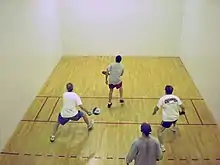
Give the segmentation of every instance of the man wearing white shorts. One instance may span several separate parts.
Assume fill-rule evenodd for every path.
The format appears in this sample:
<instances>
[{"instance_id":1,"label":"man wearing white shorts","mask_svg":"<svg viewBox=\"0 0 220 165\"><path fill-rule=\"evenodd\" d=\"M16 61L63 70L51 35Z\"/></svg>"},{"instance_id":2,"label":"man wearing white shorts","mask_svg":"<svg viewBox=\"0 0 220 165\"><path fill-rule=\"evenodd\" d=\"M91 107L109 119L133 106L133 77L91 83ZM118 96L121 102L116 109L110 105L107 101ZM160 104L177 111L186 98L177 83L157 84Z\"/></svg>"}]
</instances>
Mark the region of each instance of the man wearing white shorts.
<instances>
[{"instance_id":1,"label":"man wearing white shorts","mask_svg":"<svg viewBox=\"0 0 220 165\"><path fill-rule=\"evenodd\" d=\"M158 138L160 142L162 151L165 152L165 149L163 139L163 132L167 129L171 127L173 125L172 131L176 132L176 123L178 120L180 115L184 115L185 113L185 109L183 105L182 106L182 102L178 96L172 94L173 92L173 88L171 85L167 85L165 88L165 95L159 99L157 106L154 109L153 115L155 115L160 108L162 108L162 119L161 126L158 131ZM179 110L181 107L181 113Z\"/></svg>"},{"instance_id":2,"label":"man wearing white shorts","mask_svg":"<svg viewBox=\"0 0 220 165\"><path fill-rule=\"evenodd\" d=\"M94 121L93 120L89 122L89 120L87 116L84 112L86 112L90 117L91 113L83 107L81 99L74 91L73 93L73 85L72 83L68 83L66 86L67 92L66 91L63 95L63 106L61 111L58 116L57 122L55 126L52 134L50 138L50 141L53 142L55 141L55 135L58 129L60 124L63 125L64 125L70 121L70 120L75 121L79 121L82 117L84 121L87 125L89 131L90 130L93 128ZM78 105L83 111L77 109Z\"/></svg>"}]
</instances>

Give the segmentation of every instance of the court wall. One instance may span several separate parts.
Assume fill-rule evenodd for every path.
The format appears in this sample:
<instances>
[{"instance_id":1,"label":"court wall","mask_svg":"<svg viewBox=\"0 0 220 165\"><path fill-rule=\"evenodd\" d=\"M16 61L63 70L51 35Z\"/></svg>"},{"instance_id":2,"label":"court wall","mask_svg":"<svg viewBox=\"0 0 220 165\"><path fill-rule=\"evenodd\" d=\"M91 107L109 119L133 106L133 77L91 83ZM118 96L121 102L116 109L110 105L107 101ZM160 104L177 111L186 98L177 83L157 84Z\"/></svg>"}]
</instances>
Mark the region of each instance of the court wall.
<instances>
[{"instance_id":1,"label":"court wall","mask_svg":"<svg viewBox=\"0 0 220 165\"><path fill-rule=\"evenodd\" d=\"M0 1L0 83L0 92L1 90L0 99L0 149L2 149L26 111L29 105L37 94L47 78L62 55L59 32L57 6L56 1L52 0L37 0L37 1L21 0L17 1L11 0Z\"/></svg>"},{"instance_id":2,"label":"court wall","mask_svg":"<svg viewBox=\"0 0 220 165\"><path fill-rule=\"evenodd\" d=\"M220 75L219 77L220 66L219 64L220 58L220 1L218 0L206 1L208 0L185 0L185 7L183 20L182 35L181 58L188 71L193 79L209 107L218 122L220 123L220 113L219 109L220 105Z\"/></svg>"},{"instance_id":3,"label":"court wall","mask_svg":"<svg viewBox=\"0 0 220 165\"><path fill-rule=\"evenodd\" d=\"M125 0L83 0L79 1L77 0L63 0L61 6L61 29L64 55L113 55L118 51L125 55L140 55L163 56L178 56L182 22L182 0L147 0L143 1Z\"/></svg>"}]
</instances>

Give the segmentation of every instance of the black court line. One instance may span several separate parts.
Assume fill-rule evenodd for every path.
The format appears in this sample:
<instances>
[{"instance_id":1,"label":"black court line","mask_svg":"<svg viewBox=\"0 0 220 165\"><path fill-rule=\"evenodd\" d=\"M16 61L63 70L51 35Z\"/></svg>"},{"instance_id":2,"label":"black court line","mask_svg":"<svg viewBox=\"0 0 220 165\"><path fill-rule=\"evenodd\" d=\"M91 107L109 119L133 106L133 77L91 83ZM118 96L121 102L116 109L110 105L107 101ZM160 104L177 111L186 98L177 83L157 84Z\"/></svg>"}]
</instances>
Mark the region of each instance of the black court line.
<instances>
[{"instance_id":1,"label":"black court line","mask_svg":"<svg viewBox=\"0 0 220 165\"><path fill-rule=\"evenodd\" d=\"M190 125L189 121L186 115L186 113L184 116L186 120L188 125Z\"/></svg>"},{"instance_id":2,"label":"black court line","mask_svg":"<svg viewBox=\"0 0 220 165\"><path fill-rule=\"evenodd\" d=\"M204 125L203 121L202 120L196 107L193 101L194 100L190 100L192 104L197 115L202 125Z\"/></svg>"},{"instance_id":3,"label":"black court line","mask_svg":"<svg viewBox=\"0 0 220 165\"><path fill-rule=\"evenodd\" d=\"M183 62L180 57L179 61L180 59L180 67L183 68L190 78L192 80L191 76L190 75Z\"/></svg>"},{"instance_id":4,"label":"black court line","mask_svg":"<svg viewBox=\"0 0 220 165\"><path fill-rule=\"evenodd\" d=\"M108 156L104 157L96 156L95 157L87 156L69 155L64 155L48 154L37 154L25 153L21 154L23 153L13 152L0 152L0 155L17 156L30 156L41 157L45 157L62 158L79 159L89 159L93 158L91 159L108 160L125 160L125 157L118 157ZM188 158L189 159L185 158L184 159L182 158L175 158L177 159L172 158L168 158L165 160L173 161L177 160L182 161L205 161L212 160L219 161L220 159L220 158L211 159L209 158L190 158L192 159Z\"/></svg>"},{"instance_id":5,"label":"black court line","mask_svg":"<svg viewBox=\"0 0 220 165\"><path fill-rule=\"evenodd\" d=\"M101 121L95 121L95 124L100 124L115 125L139 125L143 123L144 122L128 122L124 121L123 123L123 121L119 122L115 122ZM21 120L21 122L31 122L46 123L55 123L56 121L39 120L38 120ZM200 125L209 126L215 126L218 124L189 124L179 123L178 125L186 126L190 125L188 126L202 126ZM148 123L151 124L153 126L158 126L162 124L160 123ZM79 122L70 122L70 124L79 123L77 124L84 123L83 121L81 122L77 121Z\"/></svg>"},{"instance_id":6,"label":"black court line","mask_svg":"<svg viewBox=\"0 0 220 165\"><path fill-rule=\"evenodd\" d=\"M46 103L48 99L48 98L47 96L44 102L38 111L37 115L35 116L34 120L36 120L40 113Z\"/></svg>"},{"instance_id":7,"label":"black court line","mask_svg":"<svg viewBox=\"0 0 220 165\"><path fill-rule=\"evenodd\" d=\"M124 97L124 99L133 100L148 100L146 99L151 100L158 100L161 98L157 97L159 98L155 97ZM104 96L81 96L82 99L108 99L108 97ZM38 98L44 97L49 98L61 98L61 96L53 96L47 95L49 96L43 95L39 95L35 97ZM205 100L202 98L179 98L182 100ZM113 97L113 99L119 99L119 97Z\"/></svg>"},{"instance_id":8,"label":"black court line","mask_svg":"<svg viewBox=\"0 0 220 165\"><path fill-rule=\"evenodd\" d=\"M49 117L47 121L50 121L50 119L58 103L60 99L61 98L58 98L55 104Z\"/></svg>"}]
</instances>

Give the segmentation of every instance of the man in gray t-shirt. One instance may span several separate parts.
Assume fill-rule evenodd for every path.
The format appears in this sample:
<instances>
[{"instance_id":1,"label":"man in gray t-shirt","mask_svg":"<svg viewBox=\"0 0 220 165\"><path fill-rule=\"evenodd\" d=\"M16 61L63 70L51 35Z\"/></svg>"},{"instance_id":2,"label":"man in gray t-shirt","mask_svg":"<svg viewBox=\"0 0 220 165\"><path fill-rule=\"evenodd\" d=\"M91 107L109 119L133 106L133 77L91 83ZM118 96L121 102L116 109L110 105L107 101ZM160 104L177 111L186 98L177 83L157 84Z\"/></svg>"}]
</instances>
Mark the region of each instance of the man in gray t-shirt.
<instances>
[{"instance_id":1,"label":"man in gray t-shirt","mask_svg":"<svg viewBox=\"0 0 220 165\"><path fill-rule=\"evenodd\" d=\"M106 75L106 83L109 87L109 98L108 107L109 109L112 105L112 96L114 88L119 89L120 97L120 103L124 103L123 96L123 89L122 85L121 76L123 75L124 71L124 67L121 63L122 57L119 55L117 55L115 59L115 62L110 64L105 71L102 73Z\"/></svg>"},{"instance_id":2,"label":"man in gray t-shirt","mask_svg":"<svg viewBox=\"0 0 220 165\"><path fill-rule=\"evenodd\" d=\"M160 146L159 141L154 137L150 135L151 133L151 127L149 124L145 123L144 122L141 126L142 137L141 137L136 140L133 143L128 154L126 158L126 164L129 165L134 159L135 163L134 165L155 165L158 163L155 163L163 158L163 153Z\"/></svg>"}]
</instances>

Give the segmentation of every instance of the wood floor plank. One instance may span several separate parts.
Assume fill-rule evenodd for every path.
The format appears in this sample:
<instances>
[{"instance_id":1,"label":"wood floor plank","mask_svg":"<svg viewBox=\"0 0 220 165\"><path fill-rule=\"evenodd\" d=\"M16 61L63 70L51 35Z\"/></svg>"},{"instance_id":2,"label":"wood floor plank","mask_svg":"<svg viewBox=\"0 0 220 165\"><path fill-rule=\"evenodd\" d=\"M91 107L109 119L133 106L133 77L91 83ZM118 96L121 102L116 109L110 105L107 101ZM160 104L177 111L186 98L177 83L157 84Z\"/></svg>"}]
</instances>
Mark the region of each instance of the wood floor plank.
<instances>
[{"instance_id":1,"label":"wood floor plank","mask_svg":"<svg viewBox=\"0 0 220 165\"><path fill-rule=\"evenodd\" d=\"M124 96L130 98L138 98L142 97L155 98L159 98L164 92L164 86L168 84L172 84L175 89L175 93L181 97L188 98L201 98L201 97L195 85L189 76L184 67L180 63L178 58L166 58L144 57L137 57L127 56L123 58L122 62L125 67L125 73L122 78L124 86ZM39 95L56 96L60 96L64 92L65 84L68 82L73 82L75 86L75 90L82 96L94 96L99 97L108 95L108 88L105 84L105 80L103 74L102 76L101 71L107 67L107 65L114 61L114 57L109 57L105 56L99 57L66 57L64 56L59 63L42 89ZM114 95L117 96L118 95L115 91Z\"/></svg>"},{"instance_id":2,"label":"wood floor plank","mask_svg":"<svg viewBox=\"0 0 220 165\"><path fill-rule=\"evenodd\" d=\"M60 98L48 98L45 104L41 110L39 114L36 119L37 120L39 121L40 120L46 121L50 119L49 118L55 107L59 99Z\"/></svg>"},{"instance_id":3,"label":"wood floor plank","mask_svg":"<svg viewBox=\"0 0 220 165\"><path fill-rule=\"evenodd\" d=\"M44 104L47 98L45 97L37 97L32 103L31 105L28 109L23 118L23 120L34 120L36 117L39 111L41 110L42 106L44 106Z\"/></svg>"},{"instance_id":4,"label":"wood floor plank","mask_svg":"<svg viewBox=\"0 0 220 165\"><path fill-rule=\"evenodd\" d=\"M44 164L63 165L124 165L126 161L122 160L114 160L116 159L110 160L112 159L107 160L91 158L89 159L83 159L65 158L51 157L47 157L41 156L43 157L35 156L17 156L5 155L1 155L0 158L0 164L2 160L3 163L4 161L4 165L15 165L13 164L20 165L40 165ZM201 160L195 161L191 160L168 160L164 159L157 164L160 165L219 165L220 161L216 160ZM133 163L130 164L133 165Z\"/></svg>"},{"instance_id":5,"label":"wood floor plank","mask_svg":"<svg viewBox=\"0 0 220 165\"><path fill-rule=\"evenodd\" d=\"M14 152L36 154L45 154L68 155L88 156L92 154L95 156L104 157L110 156L114 158L124 157L133 141L134 141L136 137L140 136L139 125L120 125L114 124L110 125L100 124L96 124L93 131L88 134L85 124L69 124L60 128L56 141L52 145L49 141L49 137L53 127L53 123L40 123L22 122L10 142L4 150L6 152ZM181 158L191 159L196 158L200 160L206 158L215 159L220 157L220 151L217 146L220 144L220 133L216 126L182 126L178 125L179 131L175 134L168 130L165 135L165 145L167 149L165 156L165 159L183 159ZM156 135L157 127L153 125L153 135ZM35 139L35 143L33 143L33 139Z\"/></svg>"},{"instance_id":6,"label":"wood floor plank","mask_svg":"<svg viewBox=\"0 0 220 165\"><path fill-rule=\"evenodd\" d=\"M3 151L8 152L19 152L20 156L6 155L0 155L0 164L9 165L40 165L44 164L65 165L71 164L78 165L121 165L126 163L119 157L125 157L131 144L136 137L140 136L139 123L146 121L155 124L160 124L161 120L161 111L156 115L152 117L152 111L158 100L164 93L164 86L170 84L174 86L174 93L183 99L183 103L186 108L186 116L181 116L178 122L178 131L175 135L171 131L167 130L165 134L165 146L167 150L162 161L158 165L220 165L220 160L214 160L220 157L220 150L218 149L220 144L220 135L218 127L214 125L196 125L201 123L200 119L197 114L194 108L196 108L204 124L213 124L214 122L204 102L197 99L202 99L195 85L185 69L179 58L132 57L127 56L123 58L123 64L125 67L125 73L122 79L123 81L125 102L124 107L120 105L117 99L113 99L113 107L109 110L106 106L108 94L108 88L105 84L104 77L101 72L110 63L114 61L114 57L79 57L63 57L56 67L51 75L40 91L39 95L44 97L37 97L24 116L23 120L33 120L37 118L38 122L32 122L22 121L18 126L11 139L5 147ZM101 108L101 114L98 116L90 116L96 121L94 130L88 134L85 123L75 123L73 122L59 128L55 143L51 144L49 140L54 125L58 114L62 107L62 100L57 98L62 95L65 90L65 84L71 81L74 85L74 90L82 97L83 105L89 109L97 106ZM81 158L66 158L71 155L76 155L80 157L91 157L91 159ZM155 136L159 126L152 126L153 132ZM113 95L118 97L119 93L115 90ZM31 154L31 156L24 156L24 154ZM47 154L56 156L48 157ZM111 156L114 159L106 159ZM51 122L41 122L47 120ZM81 118L80 122L84 122ZM203 160L207 158L211 160ZM38 154L43 156L36 156Z\"/></svg>"},{"instance_id":7,"label":"wood floor plank","mask_svg":"<svg viewBox=\"0 0 220 165\"><path fill-rule=\"evenodd\" d=\"M198 113L198 114L200 117L204 125L205 124L216 124L216 123L213 116L207 106L204 100L192 100L193 103L195 107L195 109Z\"/></svg>"},{"instance_id":8,"label":"wood floor plank","mask_svg":"<svg viewBox=\"0 0 220 165\"><path fill-rule=\"evenodd\" d=\"M184 107L185 105L186 111L186 116L188 120L189 124L202 124L197 114L196 113L196 112L192 103L190 100L184 100L183 103Z\"/></svg>"},{"instance_id":9,"label":"wood floor plank","mask_svg":"<svg viewBox=\"0 0 220 165\"><path fill-rule=\"evenodd\" d=\"M51 116L50 121L57 121L58 115L60 113L62 106L62 98L60 98Z\"/></svg>"},{"instance_id":10,"label":"wood floor plank","mask_svg":"<svg viewBox=\"0 0 220 165\"><path fill-rule=\"evenodd\" d=\"M1 155L0 158L0 164L2 160L3 163L4 161L4 165L14 165L12 164L21 165L38 165L45 164L64 165L72 165L74 164L79 165L83 164L88 165L113 165L111 164L120 165L124 165L126 161L122 160L114 160L116 159L110 160L112 159L107 160L91 158L92 159L83 159L65 158L51 157L27 156L19 156L5 155ZM190 165L219 165L220 161L218 160L172 160L168 160L164 159L157 164L162 165ZM133 164L134 163L130 164L133 165Z\"/></svg>"},{"instance_id":11,"label":"wood floor plank","mask_svg":"<svg viewBox=\"0 0 220 165\"><path fill-rule=\"evenodd\" d=\"M2 159L2 162L4 162L4 165L45 165L49 164L56 165L124 165L125 160L111 160L93 159L94 158L88 159L83 159L65 158L52 157L36 156L18 156L2 155L4 156L0 156L0 164Z\"/></svg>"}]
</instances>

